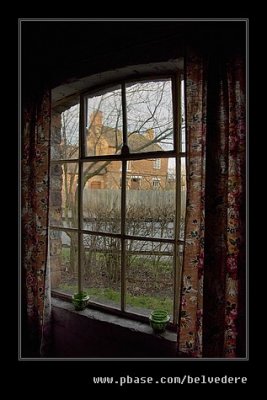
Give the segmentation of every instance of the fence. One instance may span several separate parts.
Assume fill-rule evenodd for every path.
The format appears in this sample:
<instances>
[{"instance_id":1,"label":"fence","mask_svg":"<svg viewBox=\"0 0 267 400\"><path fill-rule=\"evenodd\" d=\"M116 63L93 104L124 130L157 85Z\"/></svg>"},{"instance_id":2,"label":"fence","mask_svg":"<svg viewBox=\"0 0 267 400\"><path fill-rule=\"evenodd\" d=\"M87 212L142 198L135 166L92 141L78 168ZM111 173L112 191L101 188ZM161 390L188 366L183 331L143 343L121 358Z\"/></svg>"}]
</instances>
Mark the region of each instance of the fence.
<instances>
[{"instance_id":1,"label":"fence","mask_svg":"<svg viewBox=\"0 0 267 400\"><path fill-rule=\"evenodd\" d=\"M150 190L128 190L126 194L126 206L127 211L126 222L126 232L131 235L147 237L160 238L170 239L174 238L175 200L175 192L170 190L168 191ZM84 228L93 231L116 233L120 232L120 212L121 190L97 189L95 190L84 190L83 203L83 210ZM185 211L186 191L181 191L181 214L183 217ZM67 247L71 244L67 234L62 234L62 244ZM183 239L183 221L182 219L180 238ZM102 250L107 246L101 245ZM102 239L98 238L99 244Z\"/></svg>"},{"instance_id":2,"label":"fence","mask_svg":"<svg viewBox=\"0 0 267 400\"><path fill-rule=\"evenodd\" d=\"M175 190L126 190L126 208L136 208L144 210L148 208L155 209L167 209L165 210L175 209ZM120 211L121 199L121 191L114 189L97 189L95 190L85 189L83 195L84 217L93 210L100 210ZM185 209L186 193L183 189L181 193L181 208L182 214Z\"/></svg>"}]
</instances>

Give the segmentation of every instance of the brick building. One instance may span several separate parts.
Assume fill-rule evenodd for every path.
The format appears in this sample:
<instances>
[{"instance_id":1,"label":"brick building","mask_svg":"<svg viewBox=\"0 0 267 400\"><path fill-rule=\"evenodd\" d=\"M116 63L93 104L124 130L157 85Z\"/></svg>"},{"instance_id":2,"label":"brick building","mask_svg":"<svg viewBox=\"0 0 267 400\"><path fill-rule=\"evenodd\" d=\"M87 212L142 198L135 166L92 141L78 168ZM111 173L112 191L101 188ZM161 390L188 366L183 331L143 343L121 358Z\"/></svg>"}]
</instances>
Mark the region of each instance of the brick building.
<instances>
[{"instance_id":1,"label":"brick building","mask_svg":"<svg viewBox=\"0 0 267 400\"><path fill-rule=\"evenodd\" d=\"M168 187L168 158L152 158L154 159L132 160L127 162L127 188L137 190L160 189L164 189ZM122 131L118 129L108 127L103 125L103 114L100 110L91 114L90 119L90 125L88 129L87 142L88 155L92 156L97 155L109 155L118 153L121 149L122 143ZM119 189L121 182L121 173L122 167L120 161L104 162L96 162L94 166L90 166L92 175L94 173L96 174L88 180L87 187L94 189ZM148 152L148 151L155 152L162 150L161 146L155 142L155 135L153 129L149 129L143 134L136 132L128 133L128 145L131 151L135 153L143 151Z\"/></svg>"}]
</instances>

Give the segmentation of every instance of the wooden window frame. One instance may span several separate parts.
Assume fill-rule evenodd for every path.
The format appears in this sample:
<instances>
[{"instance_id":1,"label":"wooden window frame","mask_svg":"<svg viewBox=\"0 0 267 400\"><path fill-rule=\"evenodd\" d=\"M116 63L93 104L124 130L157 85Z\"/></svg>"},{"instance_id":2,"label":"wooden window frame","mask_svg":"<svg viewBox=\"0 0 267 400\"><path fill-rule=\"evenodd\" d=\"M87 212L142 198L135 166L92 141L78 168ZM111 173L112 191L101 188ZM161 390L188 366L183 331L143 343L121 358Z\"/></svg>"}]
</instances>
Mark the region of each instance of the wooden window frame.
<instances>
[{"instance_id":1,"label":"wooden window frame","mask_svg":"<svg viewBox=\"0 0 267 400\"><path fill-rule=\"evenodd\" d=\"M106 310L106 311L142 321L148 321L148 318L143 315L126 311L126 273L125 269L126 261L126 240L153 241L174 244L174 250L173 258L174 278L173 311L172 322L168 327L175 328L179 319L181 284L181 271L182 267L180 263L179 247L184 245L184 240L180 240L181 211L181 159L186 156L186 152L182 152L181 133L181 85L182 75L180 71L175 72L177 73L155 75L151 75L120 81L113 82L112 84L98 87L80 93L79 131L79 158L68 160L51 160L51 163L78 163L78 228L67 228L56 226L50 226L51 229L62 231L74 231L78 233L78 290L82 291L82 238L83 234L111 237L117 238L121 240L121 299L120 310L94 302L90 301L89 306L93 308ZM130 235L126 234L126 199L127 177L127 161L140 160L140 159L151 160L161 159L163 158L175 158L176 172L176 198L175 235L173 239L146 237ZM170 79L172 83L173 127L174 149L150 152L131 153L124 150L127 145L127 125L126 102L126 85L129 83L138 83L144 81L153 81L161 79ZM83 207L82 178L83 164L92 161L108 161L120 160L122 164L121 179L122 183L121 188L121 233L119 234L91 231L83 228ZM121 85L122 95L123 125L123 140L124 146L120 154L90 156L86 154L86 98L104 89L106 89ZM52 295L70 300L71 296L53 290Z\"/></svg>"}]
</instances>

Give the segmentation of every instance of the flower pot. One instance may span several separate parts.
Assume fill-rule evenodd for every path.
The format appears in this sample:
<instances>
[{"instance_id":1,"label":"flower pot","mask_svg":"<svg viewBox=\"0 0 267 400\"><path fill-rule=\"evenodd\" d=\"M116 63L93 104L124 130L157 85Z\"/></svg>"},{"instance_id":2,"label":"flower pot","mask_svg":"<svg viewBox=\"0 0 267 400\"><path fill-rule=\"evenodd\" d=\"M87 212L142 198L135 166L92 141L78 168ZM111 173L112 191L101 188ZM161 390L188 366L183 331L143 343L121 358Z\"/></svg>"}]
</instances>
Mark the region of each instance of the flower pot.
<instances>
[{"instance_id":1,"label":"flower pot","mask_svg":"<svg viewBox=\"0 0 267 400\"><path fill-rule=\"evenodd\" d=\"M167 311L158 309L159 310L155 310L152 312L151 313L149 317L150 324L152 328L155 333L161 333L165 331L167 325L170 320L170 316Z\"/></svg>"},{"instance_id":2,"label":"flower pot","mask_svg":"<svg viewBox=\"0 0 267 400\"><path fill-rule=\"evenodd\" d=\"M90 297L84 292L80 292L82 293L75 293L72 297L72 302L74 306L75 310L80 311L84 310L86 307L88 303Z\"/></svg>"}]
</instances>

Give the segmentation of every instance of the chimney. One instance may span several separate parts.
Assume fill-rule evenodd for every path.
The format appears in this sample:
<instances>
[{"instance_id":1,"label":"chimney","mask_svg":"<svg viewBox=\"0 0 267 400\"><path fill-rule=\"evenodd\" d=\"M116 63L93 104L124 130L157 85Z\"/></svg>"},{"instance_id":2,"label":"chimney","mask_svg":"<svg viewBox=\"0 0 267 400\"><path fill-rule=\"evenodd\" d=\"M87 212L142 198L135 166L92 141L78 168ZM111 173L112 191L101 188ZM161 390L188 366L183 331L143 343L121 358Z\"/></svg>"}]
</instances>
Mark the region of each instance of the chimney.
<instances>
[{"instance_id":1,"label":"chimney","mask_svg":"<svg viewBox=\"0 0 267 400\"><path fill-rule=\"evenodd\" d=\"M145 133L145 137L150 141L153 141L155 137L154 131L151 127L150 129L147 129Z\"/></svg>"},{"instance_id":2,"label":"chimney","mask_svg":"<svg viewBox=\"0 0 267 400\"><path fill-rule=\"evenodd\" d=\"M101 111L95 111L91 113L90 118L90 123L91 127L98 127L98 128L102 127L103 121L103 112Z\"/></svg>"}]
</instances>

